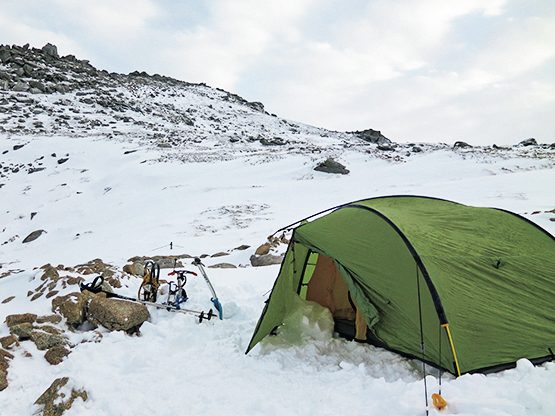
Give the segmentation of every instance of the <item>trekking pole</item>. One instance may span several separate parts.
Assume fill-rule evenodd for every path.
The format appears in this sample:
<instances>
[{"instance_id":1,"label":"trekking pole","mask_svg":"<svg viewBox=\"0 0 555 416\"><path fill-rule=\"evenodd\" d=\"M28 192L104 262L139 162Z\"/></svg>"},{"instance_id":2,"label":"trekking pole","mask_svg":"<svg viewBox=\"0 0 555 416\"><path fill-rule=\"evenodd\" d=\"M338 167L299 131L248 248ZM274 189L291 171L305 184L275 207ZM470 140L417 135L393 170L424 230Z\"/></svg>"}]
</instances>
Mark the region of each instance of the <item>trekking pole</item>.
<instances>
[{"instance_id":1,"label":"trekking pole","mask_svg":"<svg viewBox=\"0 0 555 416\"><path fill-rule=\"evenodd\" d=\"M218 312L219 318L221 321L223 318L223 309L221 304L211 283L207 275L203 265L200 258L196 257L193 262L199 269L212 295L211 301Z\"/></svg>"}]
</instances>

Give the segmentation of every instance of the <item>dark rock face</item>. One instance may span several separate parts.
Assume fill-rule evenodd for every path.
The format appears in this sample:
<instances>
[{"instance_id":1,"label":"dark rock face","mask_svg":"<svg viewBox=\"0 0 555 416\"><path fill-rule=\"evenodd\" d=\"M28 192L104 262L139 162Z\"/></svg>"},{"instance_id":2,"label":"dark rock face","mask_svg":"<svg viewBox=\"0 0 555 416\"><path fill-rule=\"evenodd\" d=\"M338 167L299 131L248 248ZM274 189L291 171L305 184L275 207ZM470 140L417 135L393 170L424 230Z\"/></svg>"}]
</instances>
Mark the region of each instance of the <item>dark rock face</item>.
<instances>
[{"instance_id":1,"label":"dark rock face","mask_svg":"<svg viewBox=\"0 0 555 416\"><path fill-rule=\"evenodd\" d=\"M338 174L347 174L350 172L345 166L331 158L327 158L324 162L319 163L314 169L314 170L327 173Z\"/></svg>"},{"instance_id":2,"label":"dark rock face","mask_svg":"<svg viewBox=\"0 0 555 416\"><path fill-rule=\"evenodd\" d=\"M350 132L359 138L370 143L377 144L388 144L392 141L386 137L379 131L371 129L366 129L368 130Z\"/></svg>"},{"instance_id":3,"label":"dark rock face","mask_svg":"<svg viewBox=\"0 0 555 416\"><path fill-rule=\"evenodd\" d=\"M41 48L45 56L55 59L58 59L59 57L58 53L57 48L55 45L48 43L46 45Z\"/></svg>"},{"instance_id":4,"label":"dark rock face","mask_svg":"<svg viewBox=\"0 0 555 416\"><path fill-rule=\"evenodd\" d=\"M23 243L28 243L33 241L39 238L42 234L46 232L45 230L36 230L29 234L22 242Z\"/></svg>"},{"instance_id":5,"label":"dark rock face","mask_svg":"<svg viewBox=\"0 0 555 416\"><path fill-rule=\"evenodd\" d=\"M524 140L518 143L518 146L537 146L538 144L535 138L530 138L525 140Z\"/></svg>"},{"instance_id":6,"label":"dark rock face","mask_svg":"<svg viewBox=\"0 0 555 416\"><path fill-rule=\"evenodd\" d=\"M458 141L454 143L453 148L472 148L473 146L463 141Z\"/></svg>"}]
</instances>

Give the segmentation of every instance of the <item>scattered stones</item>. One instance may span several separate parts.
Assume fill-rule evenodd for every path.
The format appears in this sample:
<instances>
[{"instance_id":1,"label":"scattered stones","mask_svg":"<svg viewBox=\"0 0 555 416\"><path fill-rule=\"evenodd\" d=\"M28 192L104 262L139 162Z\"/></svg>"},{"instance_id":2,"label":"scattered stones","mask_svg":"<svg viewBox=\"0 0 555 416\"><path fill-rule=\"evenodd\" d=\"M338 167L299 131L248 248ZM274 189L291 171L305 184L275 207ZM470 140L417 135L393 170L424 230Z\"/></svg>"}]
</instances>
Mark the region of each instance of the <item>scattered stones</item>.
<instances>
[{"instance_id":1,"label":"scattered stones","mask_svg":"<svg viewBox=\"0 0 555 416\"><path fill-rule=\"evenodd\" d=\"M94 297L91 301L88 308L88 320L95 325L101 325L110 330L120 330L128 332L136 332L143 322L149 319L148 309L144 305L111 298Z\"/></svg>"},{"instance_id":2,"label":"scattered stones","mask_svg":"<svg viewBox=\"0 0 555 416\"><path fill-rule=\"evenodd\" d=\"M45 230L37 230L32 232L21 242L24 243L28 243L33 241L40 237L43 233L47 233L46 232Z\"/></svg>"},{"instance_id":3,"label":"scattered stones","mask_svg":"<svg viewBox=\"0 0 555 416\"><path fill-rule=\"evenodd\" d=\"M61 363L71 352L69 349L63 346L54 346L45 353L44 357L49 364L53 365L57 365Z\"/></svg>"},{"instance_id":4,"label":"scattered stones","mask_svg":"<svg viewBox=\"0 0 555 416\"><path fill-rule=\"evenodd\" d=\"M334 174L348 174L349 170L345 166L331 158L327 158L326 160L318 164L313 170L317 171Z\"/></svg>"},{"instance_id":5,"label":"scattered stones","mask_svg":"<svg viewBox=\"0 0 555 416\"><path fill-rule=\"evenodd\" d=\"M251 265L254 267L267 266L267 265L280 264L283 260L284 255L279 255L268 254L259 256L253 254L250 258Z\"/></svg>"},{"instance_id":6,"label":"scattered stones","mask_svg":"<svg viewBox=\"0 0 555 416\"><path fill-rule=\"evenodd\" d=\"M83 389L77 389L73 387L69 390L66 386L69 381L68 377L55 379L48 389L33 403L38 406L39 406L38 411L33 413L34 415L45 416L60 416L65 412L71 408L76 399L80 399L84 401L88 401L88 393Z\"/></svg>"}]
</instances>

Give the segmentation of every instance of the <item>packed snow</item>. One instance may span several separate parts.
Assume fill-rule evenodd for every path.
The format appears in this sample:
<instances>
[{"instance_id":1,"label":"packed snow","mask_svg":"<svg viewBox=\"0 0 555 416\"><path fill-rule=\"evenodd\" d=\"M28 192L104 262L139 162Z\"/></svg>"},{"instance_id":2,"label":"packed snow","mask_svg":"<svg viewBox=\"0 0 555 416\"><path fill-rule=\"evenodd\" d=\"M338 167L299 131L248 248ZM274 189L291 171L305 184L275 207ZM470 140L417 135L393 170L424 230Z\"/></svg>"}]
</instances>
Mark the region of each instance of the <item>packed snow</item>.
<instances>
[{"instance_id":1,"label":"packed snow","mask_svg":"<svg viewBox=\"0 0 555 416\"><path fill-rule=\"evenodd\" d=\"M500 156L461 151L441 150L414 154L402 161L386 160L358 150L333 149L334 155L352 171L347 175L332 175L312 170L323 154L296 154L274 158L235 151L218 161L186 162L167 157L167 150L126 141L115 141L102 137L0 136L2 166L22 165L43 170L8 172L1 181L0 254L0 301L15 295L15 299L0 305L0 338L9 332L3 318L9 314L30 312L42 315L51 313L51 300L43 296L31 303L25 294L39 284L40 268L44 263L74 265L99 258L120 268L133 256L230 253L224 257L205 257L207 266L224 260L239 267L232 269L206 269L223 304L224 319L199 322L192 316L150 309L151 319L142 326L138 337L105 330L68 332L73 351L60 365L49 365L31 341L24 341L13 353L8 372L9 387L0 393L1 415L26 415L38 411L33 403L56 377L70 376L72 385L88 391L88 401L77 400L66 414L71 415L308 415L425 415L422 364L372 346L350 342L334 336L331 315L320 306L299 301L299 308L278 336L267 338L248 355L244 353L280 266L250 267L249 256L277 229L322 210L353 200L389 194L410 194L440 197L471 205L500 207L520 213L555 234L555 157L530 158L512 154ZM442 376L442 394L450 405L441 413L430 407L430 414L497 416L555 415L555 363L547 363L536 367L521 359L515 369L489 375ZM210 308L210 294L200 276L187 281L188 308ZM118 293L134 297L141 279L125 276ZM428 393L438 392L438 373L427 368ZM22 244L22 239L38 228L47 232L31 243ZM76 287L56 287L60 295L74 291ZM239 245L250 245L248 250L235 250ZM13 150L15 144L25 144L21 149Z\"/></svg>"}]
</instances>

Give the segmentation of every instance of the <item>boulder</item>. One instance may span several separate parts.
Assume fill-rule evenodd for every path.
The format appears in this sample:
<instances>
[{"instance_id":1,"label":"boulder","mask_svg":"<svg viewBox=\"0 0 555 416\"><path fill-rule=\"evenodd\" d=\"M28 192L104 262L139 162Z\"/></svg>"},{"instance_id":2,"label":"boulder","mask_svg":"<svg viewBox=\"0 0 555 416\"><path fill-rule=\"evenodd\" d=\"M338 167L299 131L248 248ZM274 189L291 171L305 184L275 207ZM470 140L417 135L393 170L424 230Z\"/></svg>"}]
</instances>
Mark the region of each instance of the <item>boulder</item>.
<instances>
[{"instance_id":1,"label":"boulder","mask_svg":"<svg viewBox=\"0 0 555 416\"><path fill-rule=\"evenodd\" d=\"M334 174L348 174L349 170L345 166L331 158L327 158L326 160L318 164L313 170L317 171Z\"/></svg>"},{"instance_id":2,"label":"boulder","mask_svg":"<svg viewBox=\"0 0 555 416\"><path fill-rule=\"evenodd\" d=\"M280 264L283 260L284 255L277 255L268 254L259 256L253 254L250 258L251 265L254 267L264 266L276 264Z\"/></svg>"},{"instance_id":3,"label":"boulder","mask_svg":"<svg viewBox=\"0 0 555 416\"><path fill-rule=\"evenodd\" d=\"M453 148L472 148L473 146L463 141L456 141L453 146Z\"/></svg>"},{"instance_id":4,"label":"boulder","mask_svg":"<svg viewBox=\"0 0 555 416\"><path fill-rule=\"evenodd\" d=\"M25 340L30 339L32 331L33 331L33 327L31 323L20 323L22 324L15 325L11 327L10 328L10 333L13 335L18 337L18 340L22 341Z\"/></svg>"},{"instance_id":5,"label":"boulder","mask_svg":"<svg viewBox=\"0 0 555 416\"><path fill-rule=\"evenodd\" d=\"M356 136L361 139L367 142L375 144L388 144L392 142L379 131L371 129L367 129L367 130L351 132Z\"/></svg>"},{"instance_id":6,"label":"boulder","mask_svg":"<svg viewBox=\"0 0 555 416\"><path fill-rule=\"evenodd\" d=\"M421 147L417 146L413 146L411 150L415 153L419 153L423 151Z\"/></svg>"},{"instance_id":7,"label":"boulder","mask_svg":"<svg viewBox=\"0 0 555 416\"><path fill-rule=\"evenodd\" d=\"M73 326L81 325L86 319L86 309L88 301L96 295L89 292L73 292L67 295L55 297L52 301L52 311L61 314L66 320L68 325Z\"/></svg>"},{"instance_id":8,"label":"boulder","mask_svg":"<svg viewBox=\"0 0 555 416\"><path fill-rule=\"evenodd\" d=\"M18 81L12 88L12 91L17 92L25 92L29 90L29 86L26 82L22 81Z\"/></svg>"},{"instance_id":9,"label":"boulder","mask_svg":"<svg viewBox=\"0 0 555 416\"><path fill-rule=\"evenodd\" d=\"M63 346L55 346L47 350L44 356L47 362L52 365L57 365L61 363L71 352L70 350Z\"/></svg>"},{"instance_id":10,"label":"boulder","mask_svg":"<svg viewBox=\"0 0 555 416\"><path fill-rule=\"evenodd\" d=\"M251 247L248 245L241 245L237 247L232 250L243 251L248 249Z\"/></svg>"},{"instance_id":11,"label":"boulder","mask_svg":"<svg viewBox=\"0 0 555 416\"><path fill-rule=\"evenodd\" d=\"M538 144L535 138L530 138L525 140L524 140L518 143L518 146L535 146Z\"/></svg>"},{"instance_id":12,"label":"boulder","mask_svg":"<svg viewBox=\"0 0 555 416\"><path fill-rule=\"evenodd\" d=\"M66 377L55 379L48 389L33 403L38 406L38 410L32 414L34 415L45 416L60 416L65 412L71 408L75 400L79 398L84 401L88 401L88 393L82 389L77 389L72 387L70 392L68 388L63 388L69 383L69 378Z\"/></svg>"},{"instance_id":13,"label":"boulder","mask_svg":"<svg viewBox=\"0 0 555 416\"><path fill-rule=\"evenodd\" d=\"M271 244L269 243L264 243L256 249L255 254L256 255L265 255L269 253L271 246Z\"/></svg>"},{"instance_id":14,"label":"boulder","mask_svg":"<svg viewBox=\"0 0 555 416\"><path fill-rule=\"evenodd\" d=\"M47 332L40 330L33 330L30 335L30 338L35 344L39 350L47 350L53 347L57 347L62 346L66 344L66 340L63 336Z\"/></svg>"},{"instance_id":15,"label":"boulder","mask_svg":"<svg viewBox=\"0 0 555 416\"><path fill-rule=\"evenodd\" d=\"M126 264L123 268L123 272L124 272L131 275L138 276L143 276L144 272L144 264L141 262L137 261L130 264Z\"/></svg>"},{"instance_id":16,"label":"boulder","mask_svg":"<svg viewBox=\"0 0 555 416\"><path fill-rule=\"evenodd\" d=\"M42 51L44 55L51 58L58 59L59 57L58 53L57 48L55 45L48 43L40 49L42 50Z\"/></svg>"},{"instance_id":17,"label":"boulder","mask_svg":"<svg viewBox=\"0 0 555 416\"><path fill-rule=\"evenodd\" d=\"M6 316L5 320L4 321L7 325L10 328L16 325L18 325L24 323L29 323L31 324L35 322L37 318L36 314L29 313L26 313L22 314L15 314Z\"/></svg>"},{"instance_id":18,"label":"boulder","mask_svg":"<svg viewBox=\"0 0 555 416\"><path fill-rule=\"evenodd\" d=\"M17 338L13 335L10 335L0 338L0 344L2 348L6 349L10 349L12 346L17 345Z\"/></svg>"},{"instance_id":19,"label":"boulder","mask_svg":"<svg viewBox=\"0 0 555 416\"><path fill-rule=\"evenodd\" d=\"M88 320L95 325L101 325L110 330L120 330L130 332L135 332L145 321L149 319L149 313L145 305L111 298L94 297L91 301L88 308Z\"/></svg>"},{"instance_id":20,"label":"boulder","mask_svg":"<svg viewBox=\"0 0 555 416\"><path fill-rule=\"evenodd\" d=\"M44 230L36 230L32 232L21 242L24 243L28 243L33 241L40 237L40 236L47 231Z\"/></svg>"}]
</instances>

